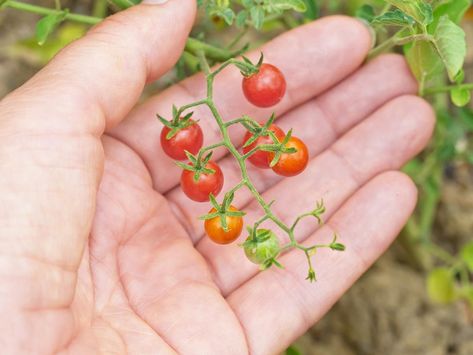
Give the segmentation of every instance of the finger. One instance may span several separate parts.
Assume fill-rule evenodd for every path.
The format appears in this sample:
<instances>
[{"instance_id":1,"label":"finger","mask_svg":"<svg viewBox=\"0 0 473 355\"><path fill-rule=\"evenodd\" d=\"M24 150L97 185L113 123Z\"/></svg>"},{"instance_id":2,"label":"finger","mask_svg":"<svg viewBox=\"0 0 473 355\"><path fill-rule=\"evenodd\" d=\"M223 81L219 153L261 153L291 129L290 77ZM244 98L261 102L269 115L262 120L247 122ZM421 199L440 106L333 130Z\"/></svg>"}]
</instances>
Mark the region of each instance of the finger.
<instances>
[{"instance_id":1,"label":"finger","mask_svg":"<svg viewBox=\"0 0 473 355\"><path fill-rule=\"evenodd\" d=\"M386 170L398 169L414 156L424 147L432 132L434 117L431 107L422 99L412 96L403 96L389 102L367 119L354 128L328 149L312 161L304 173L298 176L285 179L264 193L263 197L265 201L275 200L271 211L287 225L291 225L298 215L314 210L316 202L323 199L327 210L323 217L327 218L342 205L344 201L360 187L374 176ZM259 271L257 266L248 261L237 243L222 247L213 243L207 238L202 238L197 247L209 263L214 273L214 278L225 295ZM297 240L303 240L317 228L316 219L305 219L297 226L296 235ZM264 214L261 208L254 199L250 205L243 207L246 212L245 223L251 225ZM283 243L287 241L287 236L283 233L278 234ZM280 232L271 222L263 225ZM246 238L243 233L240 241Z\"/></svg>"},{"instance_id":2,"label":"finger","mask_svg":"<svg viewBox=\"0 0 473 355\"><path fill-rule=\"evenodd\" d=\"M286 131L293 128L294 135L302 139L307 145L312 158L332 144L337 138L392 98L405 94L412 94L416 92L416 83L411 74L403 57L391 54L379 57L365 66L336 86L320 96L305 103L295 108L278 119L277 124ZM175 208L195 242L202 236L202 223L197 218L209 210L208 204L196 203L188 199L179 186L169 192L166 196L179 208ZM249 162L247 166L251 177L258 191L262 192L283 179L269 170L263 170L253 167ZM227 191L240 182L241 178L241 172L233 157L228 156L219 161L225 177L225 183L222 191ZM253 198L249 190L243 189L236 194L235 205L244 206ZM380 77L384 78L382 82L378 81Z\"/></svg>"},{"instance_id":3,"label":"finger","mask_svg":"<svg viewBox=\"0 0 473 355\"><path fill-rule=\"evenodd\" d=\"M281 258L284 270L273 268L259 274L232 293L227 299L239 318L246 333L251 354L274 354L281 351L322 317L342 295L373 262L383 253L398 234L412 212L416 201L416 188L409 178L399 172L387 172L373 179L346 202L324 227L311 236L307 241L307 245L329 242L335 230L340 233L341 241L347 246L344 253L327 250L319 250L313 263L319 279L314 285L304 279L307 273L307 262L303 253L299 251L292 251Z\"/></svg>"},{"instance_id":4,"label":"finger","mask_svg":"<svg viewBox=\"0 0 473 355\"><path fill-rule=\"evenodd\" d=\"M262 51L265 56L265 60L279 67L284 74L287 82L287 91L285 97L277 106L267 109L259 109L249 104L242 94L241 87L242 76L237 68L229 68L217 76L214 89L214 100L222 116L227 120L246 113L258 120L267 119L273 110L279 115L331 87L356 69L363 61L370 47L371 41L369 31L358 21L350 18L337 16L325 18L286 33L267 44L257 51L250 53L249 57L256 60ZM206 97L206 87L203 76L199 74L174 86L153 98L137 109L122 124L110 133L125 142L141 155L152 175L156 189L161 192L165 192L177 184L180 172L171 159L166 157L159 146L159 135L162 125L154 118L157 113L169 117L172 105L184 105ZM206 146L216 142L222 138L208 109L201 106L193 109L195 118L199 119L204 132ZM242 135L242 129L236 127L231 129L232 138ZM219 150L215 158L222 156L223 151Z\"/></svg>"},{"instance_id":5,"label":"finger","mask_svg":"<svg viewBox=\"0 0 473 355\"><path fill-rule=\"evenodd\" d=\"M4 282L4 286L20 290L14 301L27 306L41 298L43 308L60 308L70 304L75 275L89 232L95 206L95 198L103 164L103 151L99 137L106 125L113 125L130 109L147 79L155 77L168 69L180 53L193 21L195 2L191 0L173 0L162 6L139 5L106 20L84 37L65 49L47 66L25 85L5 98L0 104L0 157L0 193L2 197L0 239L0 245L12 260L7 263L0 262L0 274L9 273L9 280L22 279L22 285ZM51 270L52 277L38 277L38 267ZM21 260L26 260L28 267L19 267Z\"/></svg>"}]
</instances>

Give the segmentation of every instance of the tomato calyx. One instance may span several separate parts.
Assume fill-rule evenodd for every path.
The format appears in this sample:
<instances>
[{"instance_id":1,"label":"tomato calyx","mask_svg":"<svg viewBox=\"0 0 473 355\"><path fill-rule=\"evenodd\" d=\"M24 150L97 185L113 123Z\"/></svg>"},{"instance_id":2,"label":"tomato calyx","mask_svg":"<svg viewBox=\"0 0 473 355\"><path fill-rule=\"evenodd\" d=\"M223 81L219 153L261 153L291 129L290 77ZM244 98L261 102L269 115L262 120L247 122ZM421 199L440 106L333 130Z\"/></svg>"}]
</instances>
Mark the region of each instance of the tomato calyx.
<instances>
[{"instance_id":1,"label":"tomato calyx","mask_svg":"<svg viewBox=\"0 0 473 355\"><path fill-rule=\"evenodd\" d=\"M258 73L260 68L263 63L263 59L264 59L263 53L261 53L257 63L253 64L247 57L243 56L242 55L243 62L236 62L234 63L237 68L240 69L241 74L245 77L249 77L257 73Z\"/></svg>"},{"instance_id":2,"label":"tomato calyx","mask_svg":"<svg viewBox=\"0 0 473 355\"><path fill-rule=\"evenodd\" d=\"M191 112L181 117L180 116L179 112L175 106L173 106L173 120L168 120L161 116L162 115L157 114L157 117L162 124L170 129L166 136L166 139L169 140L175 136L179 131L184 129L199 122L191 119L193 112Z\"/></svg>"},{"instance_id":3,"label":"tomato calyx","mask_svg":"<svg viewBox=\"0 0 473 355\"><path fill-rule=\"evenodd\" d=\"M231 204L234 198L234 192L230 192L225 195L223 199L222 204L219 204L215 197L211 193L209 196L210 202L213 207L215 211L199 217L200 220L209 220L214 218L219 217L221 222L221 225L224 231L228 231L229 229L227 222L227 217L242 217L247 214L242 211L231 209L232 205Z\"/></svg>"},{"instance_id":4,"label":"tomato calyx","mask_svg":"<svg viewBox=\"0 0 473 355\"><path fill-rule=\"evenodd\" d=\"M242 122L243 126L253 135L244 143L243 148L248 147L257 141L261 137L265 137L269 136L273 141L275 145L280 143L278 139L274 133L270 128L273 123L275 119L275 114L273 113L269 119L262 126L251 120L245 121ZM263 145L259 146L262 147Z\"/></svg>"},{"instance_id":5,"label":"tomato calyx","mask_svg":"<svg viewBox=\"0 0 473 355\"><path fill-rule=\"evenodd\" d=\"M335 233L332 241L329 245L330 249L338 251L345 251L346 248L344 244L340 243L337 242L338 235Z\"/></svg>"},{"instance_id":6,"label":"tomato calyx","mask_svg":"<svg viewBox=\"0 0 473 355\"><path fill-rule=\"evenodd\" d=\"M291 139L292 133L292 129L288 131L288 132L282 141L276 144L270 145L268 146L264 145L260 146L260 149L264 151L274 152L274 156L269 165L271 168L275 166L278 162L281 157L282 154L292 154L297 152L296 148L290 147L286 147L286 145L289 141Z\"/></svg>"},{"instance_id":7,"label":"tomato calyx","mask_svg":"<svg viewBox=\"0 0 473 355\"><path fill-rule=\"evenodd\" d=\"M190 164L188 164L177 161L175 163L182 169L194 172L193 178L195 182L199 181L201 174L211 175L215 173L215 169L207 168L207 164L208 164L212 156L213 152L209 152L203 159L200 153L197 157L191 153L185 150L186 155L190 162Z\"/></svg>"}]
</instances>

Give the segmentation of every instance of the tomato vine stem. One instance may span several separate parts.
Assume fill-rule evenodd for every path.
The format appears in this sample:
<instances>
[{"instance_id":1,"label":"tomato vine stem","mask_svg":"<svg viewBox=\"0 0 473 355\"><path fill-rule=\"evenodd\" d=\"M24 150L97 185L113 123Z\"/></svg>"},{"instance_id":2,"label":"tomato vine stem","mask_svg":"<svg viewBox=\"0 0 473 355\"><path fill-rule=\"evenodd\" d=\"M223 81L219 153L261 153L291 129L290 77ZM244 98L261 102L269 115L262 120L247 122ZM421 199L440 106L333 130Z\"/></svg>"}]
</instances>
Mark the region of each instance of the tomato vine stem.
<instances>
[{"instance_id":1,"label":"tomato vine stem","mask_svg":"<svg viewBox=\"0 0 473 355\"><path fill-rule=\"evenodd\" d=\"M259 150L264 150L275 145L261 145L254 148L247 153L242 155L232 142L229 133L228 128L235 124L249 124L255 127L260 127L259 123L249 117L245 116L225 122L218 110L213 100L213 93L215 77L230 65L234 65L241 70L254 71L256 67L247 61L240 61L234 58L229 59L221 64L212 71L207 61L206 56L204 51L198 51L196 54L200 62L200 66L206 77L206 85L207 93L206 98L190 104L185 105L178 109L179 115L188 109L200 105L204 105L208 107L214 118L219 128L222 137L222 141L204 148L199 152L198 157L201 158L204 152L210 151L218 147L224 146L237 161L241 174L241 178L240 182L227 192L226 196L232 195L242 187L246 187L250 192L264 211L264 215L254 223L253 230L256 230L265 221L270 220L286 233L290 241L281 247L278 254L293 248L303 251L307 258L309 269L308 280L315 281L315 273L312 266L311 256L316 249L323 248L332 248L332 244L317 244L307 247L304 246L297 241L295 237L295 227L301 219L310 216L316 217L320 224L320 215L325 209L322 202L318 203L314 211L302 214L295 221L291 227L287 225L278 217L273 212L271 208L272 203L267 203L256 188L249 176L246 164L246 159L252 154ZM273 141L277 142L277 138L272 134ZM278 149L284 149L283 146Z\"/></svg>"}]
</instances>

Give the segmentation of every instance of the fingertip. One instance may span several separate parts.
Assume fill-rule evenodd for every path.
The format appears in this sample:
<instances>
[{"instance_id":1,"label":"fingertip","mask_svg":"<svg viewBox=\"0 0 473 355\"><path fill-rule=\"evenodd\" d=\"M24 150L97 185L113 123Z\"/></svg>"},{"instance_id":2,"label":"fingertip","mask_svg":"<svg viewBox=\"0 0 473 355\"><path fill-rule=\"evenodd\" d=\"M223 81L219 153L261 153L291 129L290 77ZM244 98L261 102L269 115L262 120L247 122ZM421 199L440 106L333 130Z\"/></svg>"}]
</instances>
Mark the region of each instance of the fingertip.
<instances>
[{"instance_id":1,"label":"fingertip","mask_svg":"<svg viewBox=\"0 0 473 355\"><path fill-rule=\"evenodd\" d=\"M315 21L315 23L319 23L326 27L327 31L332 31L337 30L343 33L348 43L351 43L351 50L358 52L362 57L364 59L372 47L374 42L374 34L370 26L357 18L343 15L334 15L321 18L320 20Z\"/></svg>"}]
</instances>

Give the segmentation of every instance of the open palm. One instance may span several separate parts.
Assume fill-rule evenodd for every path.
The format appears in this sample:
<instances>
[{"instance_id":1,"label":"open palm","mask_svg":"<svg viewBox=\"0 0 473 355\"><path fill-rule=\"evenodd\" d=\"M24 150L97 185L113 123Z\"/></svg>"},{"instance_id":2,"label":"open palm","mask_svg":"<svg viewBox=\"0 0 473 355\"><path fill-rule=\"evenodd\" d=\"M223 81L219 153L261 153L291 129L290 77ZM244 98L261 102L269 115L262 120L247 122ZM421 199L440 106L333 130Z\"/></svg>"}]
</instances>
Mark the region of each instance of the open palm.
<instances>
[{"instance_id":1,"label":"open palm","mask_svg":"<svg viewBox=\"0 0 473 355\"><path fill-rule=\"evenodd\" d=\"M188 201L178 187L180 171L159 149L160 123L152 117L157 113L169 115L172 104L183 105L205 96L205 85L202 74L183 81L131 111L146 81L159 77L172 66L180 54L194 17L194 0L172 0L163 6L139 5L109 19L63 51L35 77L0 103L0 196L0 296L2 353L145 354L276 354L318 320L387 247L400 230L415 206L416 191L411 181L396 170L424 147L432 131L433 115L429 105L412 95L417 89L402 58L389 54L361 66L372 42L368 30L358 21L342 17L327 18L286 33L262 48L267 62L277 65L285 74L289 89L283 101L274 108L281 128L291 129L308 144L312 159L304 174L284 180L269 172L249 168L252 179L267 201L276 200L273 211L288 224L302 211L311 210L322 197L327 207L326 224L320 229L311 221L300 224L296 237L309 243L328 240L336 230L347 247L346 252L319 251L314 260L319 281L314 284L305 281L307 267L304 255L294 250L279 258L285 268L262 271L246 260L238 245L217 246L204 237L201 222L195 218L209 210L209 206ZM215 82L215 100L224 118L231 119L245 113L259 120L266 120L272 111L253 108L242 97L239 71L228 68ZM217 152L225 177L224 191L239 181L239 169L223 150ZM246 223L251 223L262 214L249 192L241 191L234 203L247 212ZM201 107L194 113L204 130L207 144L218 140L218 131L208 111ZM233 137L237 143L244 133L235 128Z\"/></svg>"}]
</instances>

